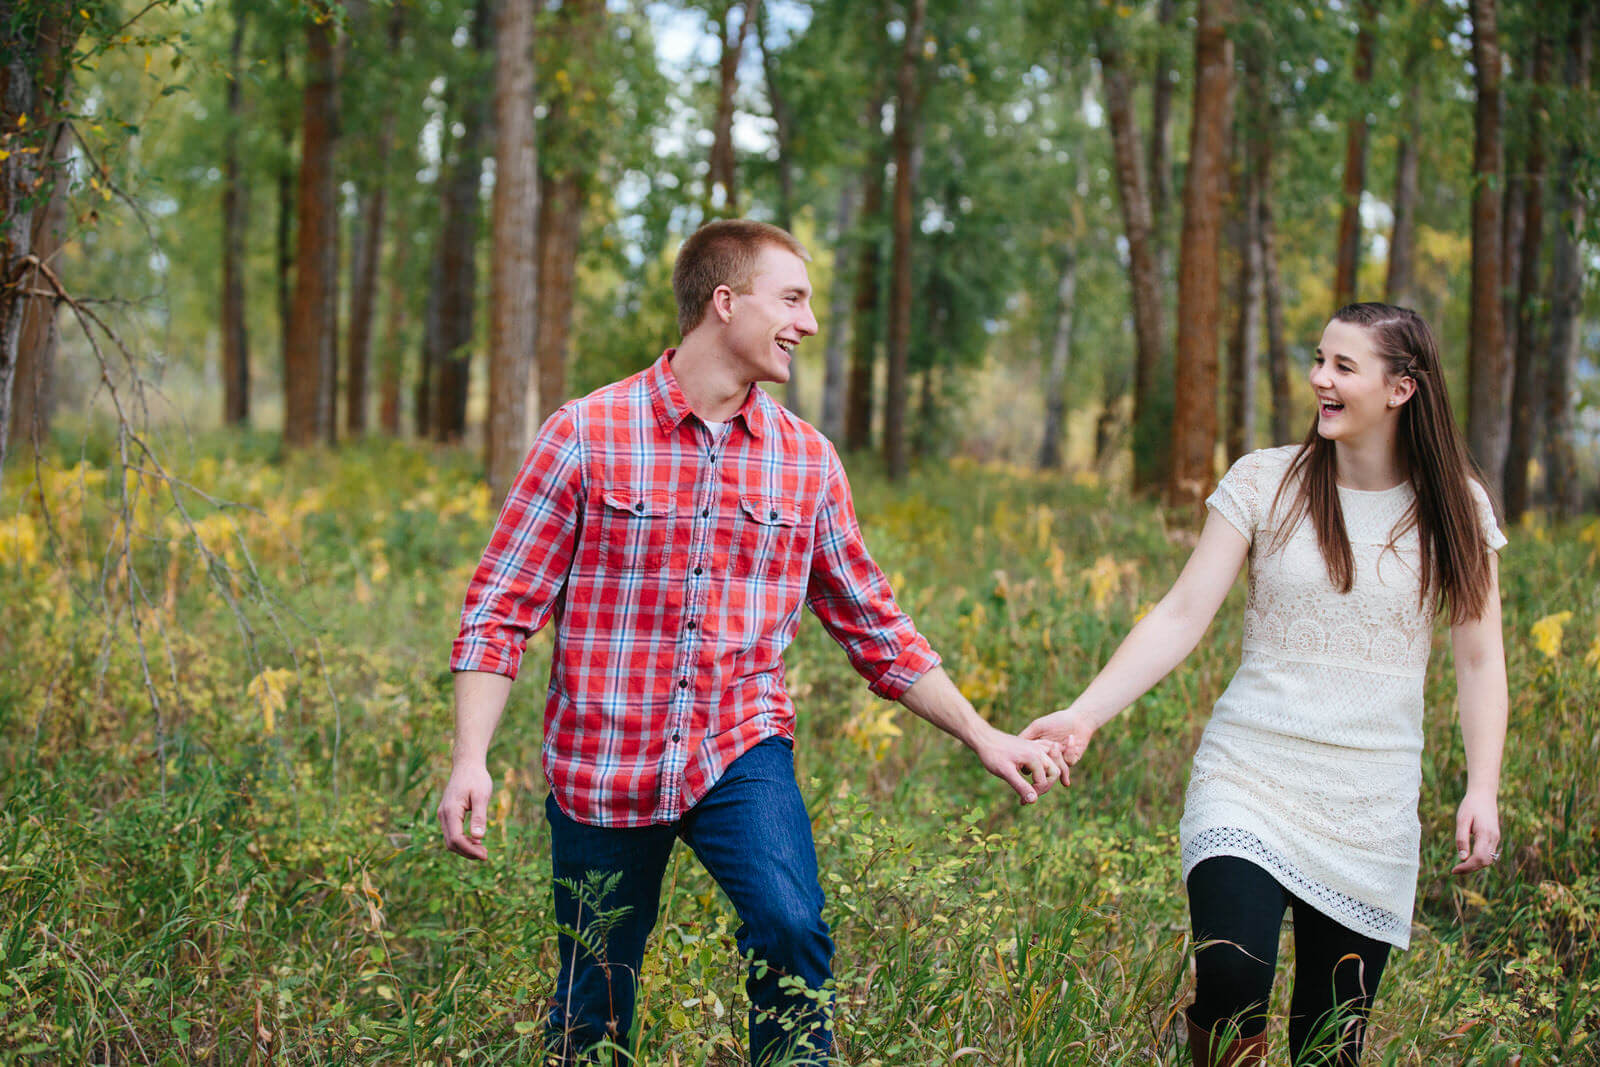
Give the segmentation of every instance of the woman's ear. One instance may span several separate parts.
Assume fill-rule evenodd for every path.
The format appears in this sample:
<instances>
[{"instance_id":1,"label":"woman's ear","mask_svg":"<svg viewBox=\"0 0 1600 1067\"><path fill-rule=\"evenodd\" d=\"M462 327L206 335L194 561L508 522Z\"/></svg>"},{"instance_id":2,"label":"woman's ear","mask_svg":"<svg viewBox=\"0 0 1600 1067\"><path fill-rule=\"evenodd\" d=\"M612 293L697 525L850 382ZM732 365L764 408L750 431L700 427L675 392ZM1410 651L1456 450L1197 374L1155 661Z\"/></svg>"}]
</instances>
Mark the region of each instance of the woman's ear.
<instances>
[{"instance_id":1,"label":"woman's ear","mask_svg":"<svg viewBox=\"0 0 1600 1067\"><path fill-rule=\"evenodd\" d=\"M1409 376L1403 376L1391 382L1391 393L1387 406L1398 407L1405 403L1416 393L1416 380Z\"/></svg>"}]
</instances>

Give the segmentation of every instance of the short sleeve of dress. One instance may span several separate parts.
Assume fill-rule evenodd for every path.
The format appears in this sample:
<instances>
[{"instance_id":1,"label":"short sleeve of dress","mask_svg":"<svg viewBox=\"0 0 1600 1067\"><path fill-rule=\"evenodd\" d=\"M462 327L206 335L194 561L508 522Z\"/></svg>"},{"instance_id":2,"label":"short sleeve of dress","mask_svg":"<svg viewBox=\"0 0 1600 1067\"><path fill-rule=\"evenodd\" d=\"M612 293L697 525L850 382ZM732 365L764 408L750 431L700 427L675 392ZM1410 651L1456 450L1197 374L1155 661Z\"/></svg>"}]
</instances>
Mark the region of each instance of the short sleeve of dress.
<instances>
[{"instance_id":1,"label":"short sleeve of dress","mask_svg":"<svg viewBox=\"0 0 1600 1067\"><path fill-rule=\"evenodd\" d=\"M1509 542L1498 526L1492 504L1483 485L1475 479L1468 479L1480 525L1490 551L1498 552Z\"/></svg>"},{"instance_id":2,"label":"short sleeve of dress","mask_svg":"<svg viewBox=\"0 0 1600 1067\"><path fill-rule=\"evenodd\" d=\"M1208 508L1215 511L1249 541L1253 542L1260 523L1263 504L1261 497L1260 480L1262 461L1260 452L1251 452L1241 457L1230 467L1206 502Z\"/></svg>"}]
</instances>

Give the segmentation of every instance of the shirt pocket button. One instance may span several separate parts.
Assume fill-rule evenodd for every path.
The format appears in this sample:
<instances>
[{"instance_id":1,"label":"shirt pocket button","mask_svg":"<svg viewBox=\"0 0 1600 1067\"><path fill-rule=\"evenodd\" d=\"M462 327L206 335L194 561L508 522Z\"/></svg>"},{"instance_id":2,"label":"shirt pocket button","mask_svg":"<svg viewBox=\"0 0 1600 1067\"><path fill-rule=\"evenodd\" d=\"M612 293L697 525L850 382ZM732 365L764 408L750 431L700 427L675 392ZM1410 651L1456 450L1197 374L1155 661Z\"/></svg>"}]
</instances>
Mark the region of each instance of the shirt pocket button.
<instances>
[{"instance_id":1,"label":"shirt pocket button","mask_svg":"<svg viewBox=\"0 0 1600 1067\"><path fill-rule=\"evenodd\" d=\"M628 487L615 487L602 491L600 542L600 558L603 569L623 572L660 570L666 563L672 544L675 503L671 493Z\"/></svg>"}]
</instances>

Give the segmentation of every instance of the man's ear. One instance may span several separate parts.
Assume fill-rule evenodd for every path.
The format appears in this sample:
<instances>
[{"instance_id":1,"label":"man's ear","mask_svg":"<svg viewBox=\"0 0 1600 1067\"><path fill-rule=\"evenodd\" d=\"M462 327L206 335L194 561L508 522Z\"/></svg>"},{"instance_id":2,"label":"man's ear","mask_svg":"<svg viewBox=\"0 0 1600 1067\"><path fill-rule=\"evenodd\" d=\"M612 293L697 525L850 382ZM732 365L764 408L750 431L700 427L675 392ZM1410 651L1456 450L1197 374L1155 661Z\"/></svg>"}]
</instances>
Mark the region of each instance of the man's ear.
<instances>
[{"instance_id":1,"label":"man's ear","mask_svg":"<svg viewBox=\"0 0 1600 1067\"><path fill-rule=\"evenodd\" d=\"M730 286L725 284L717 286L711 297L711 307L721 322L725 324L732 320L732 307L735 295Z\"/></svg>"}]
</instances>

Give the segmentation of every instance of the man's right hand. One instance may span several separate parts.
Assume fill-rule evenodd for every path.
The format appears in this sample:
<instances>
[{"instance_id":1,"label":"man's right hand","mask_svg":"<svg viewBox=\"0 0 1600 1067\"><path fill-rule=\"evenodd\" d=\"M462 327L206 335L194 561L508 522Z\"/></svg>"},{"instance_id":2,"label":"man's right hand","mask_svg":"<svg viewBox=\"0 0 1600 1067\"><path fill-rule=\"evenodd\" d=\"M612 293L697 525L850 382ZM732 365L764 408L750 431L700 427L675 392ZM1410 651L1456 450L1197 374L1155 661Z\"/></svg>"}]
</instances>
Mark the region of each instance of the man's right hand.
<instances>
[{"instance_id":1,"label":"man's right hand","mask_svg":"<svg viewBox=\"0 0 1600 1067\"><path fill-rule=\"evenodd\" d=\"M488 852L482 843L487 827L487 811L494 784L484 764L455 765L447 783L438 810L438 816L448 850L476 860L487 860Z\"/></svg>"}]
</instances>

